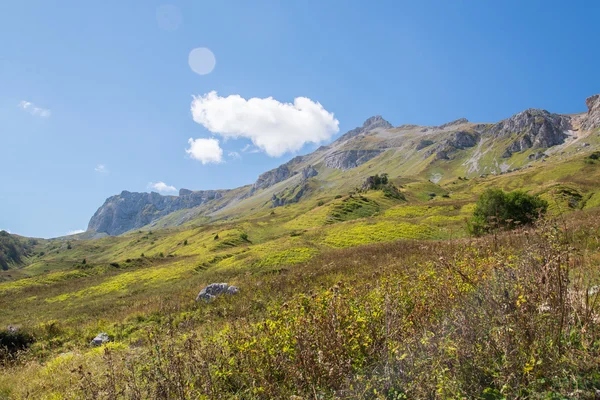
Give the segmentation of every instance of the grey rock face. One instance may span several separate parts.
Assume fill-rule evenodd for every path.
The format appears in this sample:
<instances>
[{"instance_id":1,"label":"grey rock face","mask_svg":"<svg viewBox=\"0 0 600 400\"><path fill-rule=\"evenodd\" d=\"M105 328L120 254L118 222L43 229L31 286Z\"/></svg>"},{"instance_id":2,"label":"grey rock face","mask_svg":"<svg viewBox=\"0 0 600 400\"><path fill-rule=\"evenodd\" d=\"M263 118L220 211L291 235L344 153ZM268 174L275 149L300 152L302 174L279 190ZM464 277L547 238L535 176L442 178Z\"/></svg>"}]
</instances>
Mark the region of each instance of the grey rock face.
<instances>
[{"instance_id":1,"label":"grey rock face","mask_svg":"<svg viewBox=\"0 0 600 400\"><path fill-rule=\"evenodd\" d=\"M95 346L100 346L106 343L110 342L110 338L108 334L104 332L101 332L103 333L99 333L91 342L90 345Z\"/></svg>"},{"instance_id":2,"label":"grey rock face","mask_svg":"<svg viewBox=\"0 0 600 400\"><path fill-rule=\"evenodd\" d=\"M432 145L434 142L430 140L422 139L424 140L420 140L415 149L418 151L422 149Z\"/></svg>"},{"instance_id":3,"label":"grey rock face","mask_svg":"<svg viewBox=\"0 0 600 400\"><path fill-rule=\"evenodd\" d=\"M218 296L222 294L227 294L232 295L236 294L241 290L235 286L231 286L226 283L212 283L206 287L201 290L196 298L196 301L205 300L203 301L209 302L213 300Z\"/></svg>"},{"instance_id":4,"label":"grey rock face","mask_svg":"<svg viewBox=\"0 0 600 400\"><path fill-rule=\"evenodd\" d=\"M475 146L477 143L477 138L475 135L465 131L459 131L455 133L446 141L448 145L458 149L463 149Z\"/></svg>"},{"instance_id":5,"label":"grey rock face","mask_svg":"<svg viewBox=\"0 0 600 400\"><path fill-rule=\"evenodd\" d=\"M258 190L262 189L267 188L292 176L292 173L289 167L285 163L277 168L266 172L260 175L257 180L253 185L251 191L253 193Z\"/></svg>"},{"instance_id":6,"label":"grey rock face","mask_svg":"<svg viewBox=\"0 0 600 400\"><path fill-rule=\"evenodd\" d=\"M430 148L424 153L424 157L426 158L436 153L436 160L446 160L451 159L450 155L457 150L472 147L477 144L478 138L476 134L464 131L459 131L453 133L447 138L436 145Z\"/></svg>"},{"instance_id":7,"label":"grey rock face","mask_svg":"<svg viewBox=\"0 0 600 400\"><path fill-rule=\"evenodd\" d=\"M382 150L348 150L344 151L339 151L329 155L325 159L325 163L327 167L337 169L346 170L351 169L363 164L382 153Z\"/></svg>"},{"instance_id":8,"label":"grey rock face","mask_svg":"<svg viewBox=\"0 0 600 400\"><path fill-rule=\"evenodd\" d=\"M88 225L88 230L111 235L118 235L133 229L140 228L165 215L181 209L192 208L213 200L221 198L226 191L213 190L201 191L192 191L181 188L179 196L163 196L155 192L147 193L141 193L124 191L120 194L108 198L92 217Z\"/></svg>"},{"instance_id":9,"label":"grey rock face","mask_svg":"<svg viewBox=\"0 0 600 400\"><path fill-rule=\"evenodd\" d=\"M302 176L304 180L308 179L317 175L318 175L318 171L311 165L310 165L302 169Z\"/></svg>"},{"instance_id":10,"label":"grey rock face","mask_svg":"<svg viewBox=\"0 0 600 400\"><path fill-rule=\"evenodd\" d=\"M301 156L297 156L288 162L274 169L261 174L251 188L250 195L254 194L258 190L267 188L272 186L287 179L292 176L298 173L294 168L298 164L302 162L304 158Z\"/></svg>"},{"instance_id":11,"label":"grey rock face","mask_svg":"<svg viewBox=\"0 0 600 400\"><path fill-rule=\"evenodd\" d=\"M600 94L597 94L586 99L586 104L588 108L588 113L581 125L582 130L592 130L600 128Z\"/></svg>"},{"instance_id":12,"label":"grey rock face","mask_svg":"<svg viewBox=\"0 0 600 400\"><path fill-rule=\"evenodd\" d=\"M489 128L486 133L495 137L518 136L516 140L507 147L504 157L510 157L511 153L522 151L531 148L544 148L562 144L567 136L565 132L571 128L571 117L550 113L546 110L532 109L528 109L496 124Z\"/></svg>"},{"instance_id":13,"label":"grey rock face","mask_svg":"<svg viewBox=\"0 0 600 400\"><path fill-rule=\"evenodd\" d=\"M388 129L394 128L393 126L381 116L377 115L369 118L364 122L362 126L349 131L340 137L337 141L340 142L348 140L352 138L361 134L366 133L377 128Z\"/></svg>"}]
</instances>

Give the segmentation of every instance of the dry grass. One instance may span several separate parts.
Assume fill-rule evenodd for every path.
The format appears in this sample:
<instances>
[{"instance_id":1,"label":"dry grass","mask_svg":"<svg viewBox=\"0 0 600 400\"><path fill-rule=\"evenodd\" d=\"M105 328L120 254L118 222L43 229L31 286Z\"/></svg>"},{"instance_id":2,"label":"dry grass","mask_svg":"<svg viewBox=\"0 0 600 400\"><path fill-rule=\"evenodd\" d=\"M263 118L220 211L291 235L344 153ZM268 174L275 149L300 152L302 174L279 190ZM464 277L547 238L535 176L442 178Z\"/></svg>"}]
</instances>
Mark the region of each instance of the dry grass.
<instances>
[{"instance_id":1,"label":"dry grass","mask_svg":"<svg viewBox=\"0 0 600 400\"><path fill-rule=\"evenodd\" d=\"M310 263L269 274L230 275L224 270L211 278L234 279L244 289L238 297L220 299L208 305L165 301L157 317L161 321L103 350L105 354L75 349L72 355L56 358L42 366L26 355L0 379L0 387L14 398L183 398L289 398L293 395L317 398L594 398L594 390L600 387L600 344L599 294L589 289L598 283L598 214L578 213L561 222L547 222L531 230L520 230L475 240L437 241L403 241L330 251L315 258ZM50 380L48 369L58 363L62 367Z\"/></svg>"}]
</instances>

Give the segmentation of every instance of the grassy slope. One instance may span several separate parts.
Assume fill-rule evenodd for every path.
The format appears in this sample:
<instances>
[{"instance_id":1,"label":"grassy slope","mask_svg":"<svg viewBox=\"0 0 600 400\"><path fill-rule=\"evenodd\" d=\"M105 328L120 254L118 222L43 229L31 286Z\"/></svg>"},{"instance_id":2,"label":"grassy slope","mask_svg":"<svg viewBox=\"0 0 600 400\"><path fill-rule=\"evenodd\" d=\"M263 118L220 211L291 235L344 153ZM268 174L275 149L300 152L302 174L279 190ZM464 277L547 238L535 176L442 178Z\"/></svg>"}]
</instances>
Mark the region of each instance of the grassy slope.
<instances>
[{"instance_id":1,"label":"grassy slope","mask_svg":"<svg viewBox=\"0 0 600 400\"><path fill-rule=\"evenodd\" d=\"M215 281L225 281L240 285L246 293L284 274L321 274L316 266L310 267L312 259L324 269L324 261L343 256L347 265L354 265L355 246L401 239L458 239L466 237L464 220L470 215L476 196L488 187L499 187L509 190L520 188L539 194L548 199L555 214L600 206L600 164L586 164L574 150L575 158L556 159L508 174L463 180L465 155L449 161L423 160L421 155L413 155L413 161L393 164L391 151L351 171L324 170L317 178L330 183L329 187L316 188L307 200L273 209L267 207L272 194L282 191L289 183L283 182L253 198L238 208L232 207L211 220L191 216L182 227L161 229L150 228L116 237L108 237L94 240L39 240L35 246L27 266L3 273L4 282L0 283L0 326L15 324L36 332L40 340L34 347L35 358L43 365L65 351L86 352L87 343L98 331L107 331L123 345L145 339L147 327L163 324L168 315L185 319L189 313L195 326L204 326L203 321L216 319L225 324L231 311L237 318L244 314L260 318L267 304L274 304L294 292L307 292L312 284L325 284L350 277L343 269L329 272L325 281L303 282L276 293L263 293L254 298L250 295L247 305L224 305L216 309L199 308L192 299L202 286ZM365 175L389 171L408 201L385 198L381 192L373 191L361 194L348 194L360 185ZM438 169L452 172L435 185L427 179ZM396 260L401 256L403 265L410 265L412 256L389 253ZM423 255L415 256L424 262Z\"/></svg>"}]
</instances>

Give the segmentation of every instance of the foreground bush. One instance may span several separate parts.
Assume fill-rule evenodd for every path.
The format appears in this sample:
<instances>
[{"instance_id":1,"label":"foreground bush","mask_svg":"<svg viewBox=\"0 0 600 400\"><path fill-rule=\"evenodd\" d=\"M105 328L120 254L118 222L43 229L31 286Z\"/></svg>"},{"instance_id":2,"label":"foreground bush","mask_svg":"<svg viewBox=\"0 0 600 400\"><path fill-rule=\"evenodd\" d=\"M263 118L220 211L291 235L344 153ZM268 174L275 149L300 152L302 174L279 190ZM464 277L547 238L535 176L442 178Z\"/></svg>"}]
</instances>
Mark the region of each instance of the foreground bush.
<instances>
[{"instance_id":1,"label":"foreground bush","mask_svg":"<svg viewBox=\"0 0 600 400\"><path fill-rule=\"evenodd\" d=\"M25 350L34 342L34 338L30 334L11 328L4 330L0 330L0 364L12 360L21 352Z\"/></svg>"},{"instance_id":2,"label":"foreground bush","mask_svg":"<svg viewBox=\"0 0 600 400\"><path fill-rule=\"evenodd\" d=\"M479 236L499 228L512 229L520 225L527 225L533 222L547 211L548 203L544 200L521 191L515 191L507 193L500 189L489 189L479 196L471 221L468 226L470 232L475 235Z\"/></svg>"}]
</instances>

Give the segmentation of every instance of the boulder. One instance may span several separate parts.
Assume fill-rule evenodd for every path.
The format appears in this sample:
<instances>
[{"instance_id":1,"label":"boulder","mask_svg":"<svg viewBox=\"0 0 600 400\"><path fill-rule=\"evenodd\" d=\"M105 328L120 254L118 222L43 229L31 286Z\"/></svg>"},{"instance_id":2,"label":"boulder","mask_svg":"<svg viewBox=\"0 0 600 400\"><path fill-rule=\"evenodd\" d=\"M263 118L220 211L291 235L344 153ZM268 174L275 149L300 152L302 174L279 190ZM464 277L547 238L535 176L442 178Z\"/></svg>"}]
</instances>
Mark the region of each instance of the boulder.
<instances>
[{"instance_id":1,"label":"boulder","mask_svg":"<svg viewBox=\"0 0 600 400\"><path fill-rule=\"evenodd\" d=\"M108 334L104 332L101 332L91 341L90 345L95 346L100 346L106 343L110 342L110 338Z\"/></svg>"},{"instance_id":2,"label":"boulder","mask_svg":"<svg viewBox=\"0 0 600 400\"><path fill-rule=\"evenodd\" d=\"M201 290L196 298L196 301L203 300L209 302L213 300L218 296L222 294L227 294L232 295L238 293L240 289L235 286L231 286L226 283L212 283L206 287Z\"/></svg>"}]
</instances>

